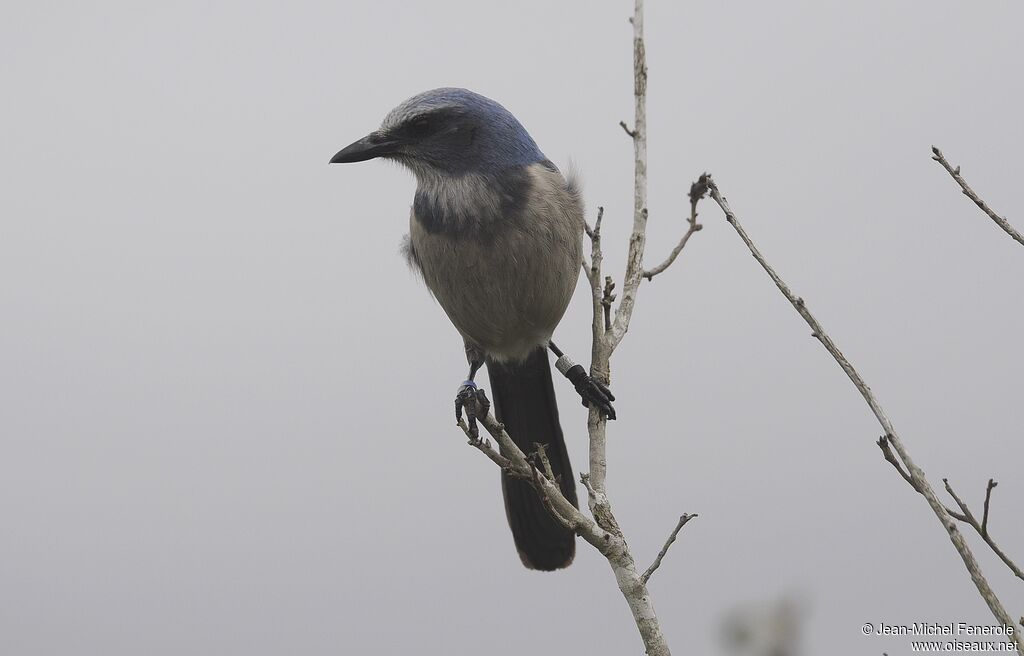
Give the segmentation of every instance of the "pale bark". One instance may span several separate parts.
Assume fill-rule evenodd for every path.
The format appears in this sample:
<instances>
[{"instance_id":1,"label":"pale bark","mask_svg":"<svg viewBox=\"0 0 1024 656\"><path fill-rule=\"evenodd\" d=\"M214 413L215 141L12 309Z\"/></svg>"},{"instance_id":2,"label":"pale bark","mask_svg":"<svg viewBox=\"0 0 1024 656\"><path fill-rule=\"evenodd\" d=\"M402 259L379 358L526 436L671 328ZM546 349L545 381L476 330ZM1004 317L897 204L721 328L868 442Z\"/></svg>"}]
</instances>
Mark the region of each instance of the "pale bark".
<instances>
[{"instance_id":1,"label":"pale bark","mask_svg":"<svg viewBox=\"0 0 1024 656\"><path fill-rule=\"evenodd\" d=\"M652 565L641 575L614 513L606 490L607 462L607 421L600 411L591 406L588 418L589 448L589 471L579 477L588 492L589 517L563 497L557 483L551 479L549 466L542 451L537 454L541 467L534 466L484 406L476 409L485 429L500 446L500 452L491 448L489 443L474 437L464 423L460 424L474 446L510 475L532 481L552 515L566 527L574 531L606 557L633 618L648 656L670 656L670 650L659 622L646 584L650 576L657 569L682 526L696 515L684 515ZM645 276L643 265L647 218L647 161L646 102L647 75L643 31L643 0L636 0L631 20L633 31L635 125L632 130L626 129L634 144L634 215L620 302L612 319L613 290L615 286L610 278L602 278L601 226L604 210L600 208L594 227L586 227L591 243L591 261L582 263L592 294L592 343L590 376L607 384L610 380L610 357L628 330L639 287ZM689 230L665 263L657 268L648 278L666 269L675 259L693 233L700 229L694 208Z\"/></svg>"},{"instance_id":2,"label":"pale bark","mask_svg":"<svg viewBox=\"0 0 1024 656\"><path fill-rule=\"evenodd\" d=\"M967 183L960 173L960 167L952 167L948 162L939 148L932 146L933 158L945 169L961 188L964 195L971 199L988 217L1016 241L1024 246L1024 236L1010 224L1008 220L994 212L987 204Z\"/></svg>"},{"instance_id":3,"label":"pale bark","mask_svg":"<svg viewBox=\"0 0 1024 656\"><path fill-rule=\"evenodd\" d=\"M708 186L712 197L724 212L727 219L756 260L769 276L783 295L812 329L812 336L820 342L840 366L860 393L883 429L885 439L897 453L905 466L911 483L926 499L930 507L943 526L981 596L996 619L1005 626L1015 627L1014 621L1007 612L984 576L976 559L958 528L957 523L938 498L923 472L912 459L890 420L874 394L850 361L846 358L807 307L802 298L795 296L788 286L767 262L742 227L733 211L713 180L709 179ZM1011 638L1017 646L1018 653L1024 656L1024 644L1015 630Z\"/></svg>"}]
</instances>

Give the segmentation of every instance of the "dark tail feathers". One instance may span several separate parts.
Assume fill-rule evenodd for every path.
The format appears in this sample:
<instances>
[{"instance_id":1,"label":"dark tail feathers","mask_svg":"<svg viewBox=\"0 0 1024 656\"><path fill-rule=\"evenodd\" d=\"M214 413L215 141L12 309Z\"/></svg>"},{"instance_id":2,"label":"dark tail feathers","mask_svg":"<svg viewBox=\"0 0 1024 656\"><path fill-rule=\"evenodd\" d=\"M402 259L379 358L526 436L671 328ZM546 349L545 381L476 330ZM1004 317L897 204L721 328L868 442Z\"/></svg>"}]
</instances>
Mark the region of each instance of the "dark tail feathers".
<instances>
[{"instance_id":1,"label":"dark tail feathers","mask_svg":"<svg viewBox=\"0 0 1024 656\"><path fill-rule=\"evenodd\" d=\"M546 349L538 348L522 363L487 363L496 418L504 424L510 436L525 454L535 452L534 442L547 445L546 452L565 498L578 507L575 482L560 424ZM552 517L529 482L502 475L502 487L508 521L522 562L528 568L546 571L564 568L572 562L575 554L575 536Z\"/></svg>"}]
</instances>

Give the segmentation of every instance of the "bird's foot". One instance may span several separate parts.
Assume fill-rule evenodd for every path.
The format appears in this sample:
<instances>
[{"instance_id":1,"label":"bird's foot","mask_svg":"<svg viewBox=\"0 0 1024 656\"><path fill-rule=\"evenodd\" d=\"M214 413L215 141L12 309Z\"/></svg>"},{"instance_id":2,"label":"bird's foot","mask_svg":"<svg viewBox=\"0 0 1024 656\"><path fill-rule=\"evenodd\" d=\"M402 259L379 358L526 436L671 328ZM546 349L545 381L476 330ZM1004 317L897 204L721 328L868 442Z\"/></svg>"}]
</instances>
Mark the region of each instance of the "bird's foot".
<instances>
[{"instance_id":1,"label":"bird's foot","mask_svg":"<svg viewBox=\"0 0 1024 656\"><path fill-rule=\"evenodd\" d=\"M490 408L490 403L483 389L479 388L473 380L466 380L459 386L455 400L455 412L457 423L461 422L463 410L465 410L470 434L473 439L479 439L479 431L477 425L477 419L486 416Z\"/></svg>"},{"instance_id":2,"label":"bird's foot","mask_svg":"<svg viewBox=\"0 0 1024 656\"><path fill-rule=\"evenodd\" d=\"M606 385L590 376L581 365L573 363L568 357L563 355L556 362L556 368L572 382L576 390L580 395L584 406L589 408L593 404L603 416L610 420L616 419L616 414L611 402L615 400L614 396Z\"/></svg>"}]
</instances>

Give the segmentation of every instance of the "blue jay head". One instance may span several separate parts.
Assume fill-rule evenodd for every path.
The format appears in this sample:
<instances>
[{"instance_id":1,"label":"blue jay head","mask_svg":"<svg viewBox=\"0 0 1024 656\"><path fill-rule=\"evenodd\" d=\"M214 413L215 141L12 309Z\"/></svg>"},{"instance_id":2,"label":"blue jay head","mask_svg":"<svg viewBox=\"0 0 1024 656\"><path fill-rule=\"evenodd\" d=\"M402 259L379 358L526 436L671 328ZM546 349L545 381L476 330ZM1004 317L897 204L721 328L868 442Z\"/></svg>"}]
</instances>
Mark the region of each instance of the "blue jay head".
<instances>
[{"instance_id":1,"label":"blue jay head","mask_svg":"<svg viewBox=\"0 0 1024 656\"><path fill-rule=\"evenodd\" d=\"M410 168L419 176L451 175L459 176L471 173L491 173L518 166L541 162L546 159L525 129L515 117L498 103L471 91L459 88L440 88L421 93L405 101L387 115L380 128L338 152L330 161L334 163L358 162L380 157L394 160Z\"/></svg>"}]
</instances>

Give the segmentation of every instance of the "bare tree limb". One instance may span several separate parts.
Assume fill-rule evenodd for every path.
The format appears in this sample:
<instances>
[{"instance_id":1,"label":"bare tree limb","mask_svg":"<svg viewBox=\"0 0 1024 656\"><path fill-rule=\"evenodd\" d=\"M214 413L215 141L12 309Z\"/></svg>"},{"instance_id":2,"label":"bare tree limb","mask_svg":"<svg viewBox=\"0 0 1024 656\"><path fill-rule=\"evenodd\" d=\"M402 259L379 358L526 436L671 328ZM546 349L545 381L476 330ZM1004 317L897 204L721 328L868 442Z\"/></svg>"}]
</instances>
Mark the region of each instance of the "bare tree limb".
<instances>
[{"instance_id":1,"label":"bare tree limb","mask_svg":"<svg viewBox=\"0 0 1024 656\"><path fill-rule=\"evenodd\" d=\"M882 436L876 443L882 451L884 459L892 465L911 487L918 491L915 482L902 466L896 458L888 441L888 436Z\"/></svg>"},{"instance_id":2,"label":"bare tree limb","mask_svg":"<svg viewBox=\"0 0 1024 656\"><path fill-rule=\"evenodd\" d=\"M596 548L608 561L620 590L629 607L648 656L671 656L669 647L660 626L646 583L683 524L696 515L684 515L653 566L644 576L640 574L614 513L606 491L607 459L607 418L592 403L588 417L589 449L589 471L579 477L588 494L588 504L592 518L586 516L562 494L543 449L535 453L542 469L536 468L510 438L504 428L489 412L489 401L482 397L472 401L474 414L469 426L459 422L472 444L511 475L530 480L552 516ZM610 358L628 329L639 285L643 279L643 262L647 217L647 179L646 102L647 72L643 30L643 0L634 0L633 31L635 124L633 129L621 124L634 143L634 215L620 302L612 317L612 305L615 300L615 284L610 276L602 278L603 259L601 241L602 207L593 226L584 225L591 242L590 262L583 258L581 264L591 288L592 312L592 346L590 376L606 384L610 383ZM495 454L484 441L475 438L473 431L474 422L480 422L499 446L500 454ZM692 208L690 232L700 230ZM686 238L670 258L675 259Z\"/></svg>"},{"instance_id":3,"label":"bare tree limb","mask_svg":"<svg viewBox=\"0 0 1024 656\"><path fill-rule=\"evenodd\" d=\"M923 472L913 461L891 422L870 388L806 306L803 300L792 293L788 286L767 262L742 227L733 211L713 180L709 176L708 185L712 197L724 212L726 218L759 264L769 276L783 295L811 328L812 334L837 362L860 393L882 427L887 439L904 464L915 488L922 494L946 531L954 547L960 556L977 589L997 620L1008 627L1014 625L1012 620L985 578L975 557L957 527L957 523L939 500ZM1017 647L1018 653L1024 656L1024 644L1016 631L1012 637Z\"/></svg>"},{"instance_id":4,"label":"bare tree limb","mask_svg":"<svg viewBox=\"0 0 1024 656\"><path fill-rule=\"evenodd\" d=\"M595 317L603 311L604 321L603 326L595 319L593 330L593 342L595 346L603 342L604 335L610 328L610 318L611 306L616 297L613 292L615 285L610 276L605 277L603 293L600 287L601 269L603 258L601 247L601 226L605 208L599 207L596 221L593 229L585 223L585 230L591 242L591 264L588 265L584 257L584 269L591 287L594 305ZM597 310L599 303L601 310Z\"/></svg>"},{"instance_id":5,"label":"bare tree limb","mask_svg":"<svg viewBox=\"0 0 1024 656\"><path fill-rule=\"evenodd\" d=\"M956 503L961 510L966 522L973 526L977 526L980 534L980 526L978 526L977 521L967 505L959 497L952 488L947 479L942 478L946 490L953 498Z\"/></svg>"},{"instance_id":6,"label":"bare tree limb","mask_svg":"<svg viewBox=\"0 0 1024 656\"><path fill-rule=\"evenodd\" d=\"M588 264L586 258L583 259L583 269L593 287L595 280L600 280L600 272L603 258L600 245L601 241L601 227L604 211L604 207L598 207L598 212L596 221L593 227L584 221L585 232L591 241L592 248L591 259L591 263Z\"/></svg>"},{"instance_id":7,"label":"bare tree limb","mask_svg":"<svg viewBox=\"0 0 1024 656\"><path fill-rule=\"evenodd\" d=\"M504 427L491 413L482 417L478 417L478 421L498 444L502 454L507 457L509 470L512 475L533 481L538 488L538 492L545 497L551 505L556 517L562 518L582 537L608 558L618 557L624 547L624 542L619 535L612 535L598 526L593 519L585 516L562 494L558 484L540 473L529 461L527 457L508 434Z\"/></svg>"},{"instance_id":8,"label":"bare tree limb","mask_svg":"<svg viewBox=\"0 0 1024 656\"><path fill-rule=\"evenodd\" d=\"M934 146L932 148L933 155L932 159L938 162L960 186L964 195L968 197L1002 229L1016 241L1024 246L1024 236L1018 231L1004 218L996 213L974 192L961 175L959 166L953 168L945 158L940 149Z\"/></svg>"},{"instance_id":9,"label":"bare tree limb","mask_svg":"<svg viewBox=\"0 0 1024 656\"><path fill-rule=\"evenodd\" d=\"M645 583L649 580L652 575L660 566L662 561L669 549L676 539L678 534L685 524L699 515L695 514L684 514L679 517L679 519L674 529L671 533L652 564L641 576L641 580Z\"/></svg>"},{"instance_id":10,"label":"bare tree limb","mask_svg":"<svg viewBox=\"0 0 1024 656\"><path fill-rule=\"evenodd\" d=\"M531 478L533 485L549 514L564 527L574 533L578 533L579 527L573 519L565 517L555 508L555 504L544 485L541 483L540 479L543 475L549 481L553 480L553 475L542 474L536 467L531 467ZM549 474L551 469L548 462L547 467Z\"/></svg>"},{"instance_id":11,"label":"bare tree limb","mask_svg":"<svg viewBox=\"0 0 1024 656\"><path fill-rule=\"evenodd\" d=\"M984 504L982 525L981 530L982 537L987 537L988 533L987 528L989 516L991 495L992 490L997 486L997 482L990 478L987 484Z\"/></svg>"},{"instance_id":12,"label":"bare tree limb","mask_svg":"<svg viewBox=\"0 0 1024 656\"><path fill-rule=\"evenodd\" d=\"M686 245L692 235L704 227L697 222L697 204L707 193L706 174L702 174L698 180L692 184L689 194L690 204L690 216L687 221L689 226L677 245L670 253L666 260L652 269L643 271L643 277L650 281L656 275L666 270L676 259Z\"/></svg>"},{"instance_id":13,"label":"bare tree limb","mask_svg":"<svg viewBox=\"0 0 1024 656\"><path fill-rule=\"evenodd\" d=\"M606 384L610 382L610 357L628 330L638 288L642 279L647 217L647 144L646 111L647 71L644 37L644 0L635 0L633 18L634 107L635 113L633 130L623 127L634 143L634 216L620 301L613 321L610 317L613 285L607 280L605 288L601 289L599 270L591 279L593 306L592 329L594 334L590 375ZM671 652L658 620L652 601L622 534L606 492L607 462L606 458L607 420L592 404L588 417L589 447L589 473L580 477L588 492L588 504L598 526L622 544L614 557L608 558L619 588L631 611L648 656L670 656ZM592 252L598 250L599 244L592 242Z\"/></svg>"},{"instance_id":14,"label":"bare tree limb","mask_svg":"<svg viewBox=\"0 0 1024 656\"><path fill-rule=\"evenodd\" d=\"M511 461L495 451L491 446L490 442L478 436L474 436L471 430L464 420L460 418L457 425L464 431L468 439L468 444L480 451L497 465L504 470L512 471L512 465Z\"/></svg>"},{"instance_id":15,"label":"bare tree limb","mask_svg":"<svg viewBox=\"0 0 1024 656\"><path fill-rule=\"evenodd\" d=\"M610 276L606 276L601 303L603 310L605 334L611 329L611 307L616 298L614 293L615 284Z\"/></svg>"},{"instance_id":16,"label":"bare tree limb","mask_svg":"<svg viewBox=\"0 0 1024 656\"><path fill-rule=\"evenodd\" d=\"M996 482L990 478L987 484L983 518L980 524L964 501L955 493L948 480L944 478L943 482L947 491L961 510L964 517L963 521L972 527L992 550L1013 573L1019 579L1024 580L1024 572L1005 554L988 533L987 528L991 490L996 486Z\"/></svg>"},{"instance_id":17,"label":"bare tree limb","mask_svg":"<svg viewBox=\"0 0 1024 656\"><path fill-rule=\"evenodd\" d=\"M632 19L634 52L634 126L632 130L624 127L633 140L634 150L634 215L620 302L616 312L607 347L610 356L627 332L643 272L642 262L646 240L646 227L648 215L647 200L647 134L646 117L647 71L643 24L643 0L635 0L634 15ZM603 476L594 481L599 490L603 487Z\"/></svg>"},{"instance_id":18,"label":"bare tree limb","mask_svg":"<svg viewBox=\"0 0 1024 656\"><path fill-rule=\"evenodd\" d=\"M990 478L986 490L983 518L980 524L965 504L952 489L947 479L943 478L943 482L947 491L953 498L960 509L960 513L944 505L946 513L955 519L968 525L975 529L985 542L1013 573L1017 577L1024 580L1024 572L1005 554L988 533L987 527L992 489L998 484ZM884 458L891 463L906 481L916 490L920 492L914 482L899 463L888 444L888 439L884 435L877 443L883 451Z\"/></svg>"},{"instance_id":19,"label":"bare tree limb","mask_svg":"<svg viewBox=\"0 0 1024 656\"><path fill-rule=\"evenodd\" d=\"M543 473L548 479L556 483L560 482L556 478L546 452L546 445L535 442L534 444L538 460L541 462Z\"/></svg>"},{"instance_id":20,"label":"bare tree limb","mask_svg":"<svg viewBox=\"0 0 1024 656\"><path fill-rule=\"evenodd\" d=\"M894 455L888 441L888 437L884 436L876 442L882 450L884 458L894 466L894 467L914 490L920 492L912 478L905 471ZM944 507L947 513L953 518L965 523L969 523L967 517L963 514L952 509L945 505Z\"/></svg>"},{"instance_id":21,"label":"bare tree limb","mask_svg":"<svg viewBox=\"0 0 1024 656\"><path fill-rule=\"evenodd\" d=\"M597 219L594 228L588 233L591 240L591 263L588 272L588 280L591 289L592 309L592 348L591 359L592 363L590 374L607 383L610 377L606 363L600 373L595 369L596 364L602 362L604 347L607 321L602 322L602 315L610 312L610 300L605 304L606 299L601 287L601 277L603 261L603 254L601 244L601 223L604 211L604 207L599 207ZM595 417L592 412L591 418Z\"/></svg>"}]
</instances>

